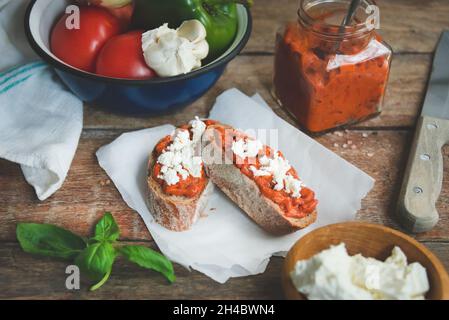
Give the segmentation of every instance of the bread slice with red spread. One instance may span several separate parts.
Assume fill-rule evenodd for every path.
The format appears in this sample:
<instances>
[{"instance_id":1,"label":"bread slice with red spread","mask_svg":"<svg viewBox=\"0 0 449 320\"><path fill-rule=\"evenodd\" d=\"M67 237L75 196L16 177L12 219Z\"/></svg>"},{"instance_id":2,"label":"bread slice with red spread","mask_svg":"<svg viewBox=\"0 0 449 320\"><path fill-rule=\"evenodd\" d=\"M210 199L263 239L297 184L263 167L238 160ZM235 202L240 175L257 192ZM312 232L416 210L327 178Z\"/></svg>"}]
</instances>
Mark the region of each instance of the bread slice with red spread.
<instances>
[{"instance_id":1,"label":"bread slice with red spread","mask_svg":"<svg viewBox=\"0 0 449 320\"><path fill-rule=\"evenodd\" d=\"M150 174L148 178L148 188L149 186L148 201L149 209L157 223L172 231L184 231L190 229L192 225L196 222L204 211L207 204L208 198L213 189L213 185L207 177L207 181L206 186L203 191L193 197L178 196L165 193L160 183ZM152 154L149 164L150 171L153 166L156 160Z\"/></svg>"},{"instance_id":2,"label":"bread slice with red spread","mask_svg":"<svg viewBox=\"0 0 449 320\"><path fill-rule=\"evenodd\" d=\"M173 231L187 231L195 222L204 210L214 183L253 220L266 231L278 235L287 234L306 227L315 221L317 216L317 201L313 192L300 181L295 169L291 166L281 153L244 134L231 127L209 120L202 121L197 118L188 125L178 128L174 134L164 137L156 146L150 156L148 180L149 200L148 205L157 223Z\"/></svg>"},{"instance_id":3,"label":"bread slice with red spread","mask_svg":"<svg viewBox=\"0 0 449 320\"><path fill-rule=\"evenodd\" d=\"M148 167L148 206L156 222L168 229L174 231L184 231L189 229L198 219L205 209L208 198L213 189L213 185L207 176L200 157L195 155L195 149L200 140L193 143L194 139L199 140L208 124L196 118L191 124L178 128L174 134L165 137L159 141L150 156ZM195 145L192 149L189 143Z\"/></svg>"},{"instance_id":4,"label":"bread slice with red spread","mask_svg":"<svg viewBox=\"0 0 449 320\"><path fill-rule=\"evenodd\" d=\"M231 127L219 124L208 127L208 136L203 141L203 149L216 156L212 159L203 159L207 172L212 182L217 186L254 221L265 230L276 235L284 235L306 227L315 222L317 215L317 202L313 191L300 182L295 169L290 166L281 153L266 146ZM221 161L217 161L217 154L221 154Z\"/></svg>"}]
</instances>

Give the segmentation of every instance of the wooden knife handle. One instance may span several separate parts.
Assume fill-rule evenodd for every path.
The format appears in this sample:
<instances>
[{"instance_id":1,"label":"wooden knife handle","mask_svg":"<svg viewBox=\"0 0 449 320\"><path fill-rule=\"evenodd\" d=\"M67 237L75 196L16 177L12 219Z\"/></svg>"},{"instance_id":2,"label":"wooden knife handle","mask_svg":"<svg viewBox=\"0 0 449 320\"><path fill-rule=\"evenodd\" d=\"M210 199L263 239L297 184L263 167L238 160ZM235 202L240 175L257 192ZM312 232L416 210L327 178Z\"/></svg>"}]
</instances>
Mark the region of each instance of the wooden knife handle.
<instances>
[{"instance_id":1,"label":"wooden knife handle","mask_svg":"<svg viewBox=\"0 0 449 320\"><path fill-rule=\"evenodd\" d=\"M417 128L407 166L399 198L398 209L398 217L401 225L409 231L418 233L427 231L433 228L438 222L439 216L435 206L441 191L442 184L443 170L442 148L449 139L449 120L445 120L423 116L418 121Z\"/></svg>"},{"instance_id":2,"label":"wooden knife handle","mask_svg":"<svg viewBox=\"0 0 449 320\"><path fill-rule=\"evenodd\" d=\"M430 117L423 116L419 119L405 173L404 179L399 197L398 210L399 221L403 227L412 232L425 232L431 229L437 224L439 216L435 205L440 194L443 181L443 160L441 149L448 141L449 127L449 120L438 119Z\"/></svg>"}]
</instances>

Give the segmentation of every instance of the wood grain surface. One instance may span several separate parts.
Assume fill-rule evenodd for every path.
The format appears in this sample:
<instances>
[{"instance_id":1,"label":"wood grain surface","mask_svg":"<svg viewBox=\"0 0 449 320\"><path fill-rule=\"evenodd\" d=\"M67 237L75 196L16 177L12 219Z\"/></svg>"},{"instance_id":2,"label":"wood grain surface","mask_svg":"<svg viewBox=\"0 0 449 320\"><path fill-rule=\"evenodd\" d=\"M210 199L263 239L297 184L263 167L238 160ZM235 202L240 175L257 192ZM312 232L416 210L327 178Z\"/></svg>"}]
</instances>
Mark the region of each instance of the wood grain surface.
<instances>
[{"instance_id":1,"label":"wood grain surface","mask_svg":"<svg viewBox=\"0 0 449 320\"><path fill-rule=\"evenodd\" d=\"M106 299L284 299L281 283L281 271L283 264L283 258L272 258L270 263L265 273L250 277L231 279L224 285L219 284L195 271L189 271L177 265L175 269L177 280L173 285L169 285L161 276L148 270L144 270L120 259L114 265L112 274L106 285L96 292L88 292L88 284L82 282L80 291L68 291L65 287L65 270L68 264L63 261L56 261L52 259L32 256L22 252L16 243L5 242L0 248L0 283L2 284L0 292L0 299ZM424 244L441 259L447 270L449 267L449 246L436 242L425 242ZM149 247L152 243L143 243Z\"/></svg>"},{"instance_id":2,"label":"wood grain surface","mask_svg":"<svg viewBox=\"0 0 449 320\"><path fill-rule=\"evenodd\" d=\"M19 166L0 159L0 298L25 299L94 299L98 298L149 299L180 298L193 299L282 299L280 278L282 259L273 258L266 272L260 275L238 279L232 279L223 286L202 275L176 266L178 281L170 286L158 275L120 261L116 264L110 281L96 293L89 293L86 285L78 292L69 292L64 287L66 263L32 256L22 252L15 239L15 226L18 221L54 223L86 236L105 210L112 211L122 230L122 241L143 242L150 246L155 246L140 217L125 205L116 189L96 161L95 153L98 148L112 141L123 132L169 123L178 125L197 116L206 116L217 96L226 89L236 87L248 94L260 93L280 116L294 124L292 119L276 105L270 94L272 72L274 36L276 29L285 21L295 19L297 0L256 0L253 10L254 26L252 38L243 53L231 62L223 77L203 98L174 115L150 118L120 117L86 105L84 116L84 129L78 149L67 179L62 188L47 201L39 202L30 186L25 182ZM394 49L395 54L383 112L380 116L335 134L326 134L315 139L375 178L375 187L363 201L356 219L398 228L393 215L412 138L414 126L422 104L434 49L442 28L449 28L449 0L378 0L381 10L381 33ZM440 213L440 223L431 231L414 237L429 247L449 269L449 171L444 171L442 192L436 207ZM445 167L449 166L449 148L444 148L443 155ZM357 147L342 147L350 142Z\"/></svg>"},{"instance_id":3,"label":"wood grain surface","mask_svg":"<svg viewBox=\"0 0 449 320\"><path fill-rule=\"evenodd\" d=\"M449 29L449 8L447 0L374 0L380 9L380 33L384 38L393 48L396 53L431 53L435 50L435 45L440 35L441 29ZM285 22L295 20L299 0L256 0L253 8L254 24L254 32L245 52L274 52L274 36L277 30L282 27Z\"/></svg>"}]
</instances>

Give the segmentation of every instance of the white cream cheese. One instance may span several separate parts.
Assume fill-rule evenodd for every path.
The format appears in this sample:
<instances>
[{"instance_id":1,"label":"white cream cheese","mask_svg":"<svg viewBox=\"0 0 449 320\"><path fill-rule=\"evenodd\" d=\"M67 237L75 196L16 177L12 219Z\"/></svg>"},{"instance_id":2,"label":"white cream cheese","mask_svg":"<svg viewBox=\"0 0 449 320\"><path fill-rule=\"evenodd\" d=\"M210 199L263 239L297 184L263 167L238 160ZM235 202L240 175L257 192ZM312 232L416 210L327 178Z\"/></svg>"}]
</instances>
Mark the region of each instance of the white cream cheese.
<instances>
[{"instance_id":1,"label":"white cream cheese","mask_svg":"<svg viewBox=\"0 0 449 320\"><path fill-rule=\"evenodd\" d=\"M349 256L344 243L341 243L319 253L308 260L298 261L290 275L297 290L305 295L311 300L404 300L423 299L429 288L429 284L425 268L418 263L407 264L407 258L399 247L394 248L390 257L384 262L371 258L366 258L360 255Z\"/></svg>"},{"instance_id":2,"label":"white cream cheese","mask_svg":"<svg viewBox=\"0 0 449 320\"><path fill-rule=\"evenodd\" d=\"M147 65L155 71L159 76L164 77L174 76L187 73L202 66L201 61L206 58L209 52L209 46L206 40L206 29L200 21L196 20L189 20L184 22L178 29L170 29L167 23L158 28L143 33L142 38L142 48L144 57Z\"/></svg>"},{"instance_id":3,"label":"white cream cheese","mask_svg":"<svg viewBox=\"0 0 449 320\"><path fill-rule=\"evenodd\" d=\"M190 139L190 134L189 130L183 129L176 130L173 137L173 141L162 154L158 157L157 162L162 165L158 178L162 179L169 185L176 185L181 179L186 180L190 175L197 178L201 177L203 164L201 156L195 156L195 148L201 140L201 138L206 128L206 124L197 117L196 119L190 122L193 139Z\"/></svg>"}]
</instances>

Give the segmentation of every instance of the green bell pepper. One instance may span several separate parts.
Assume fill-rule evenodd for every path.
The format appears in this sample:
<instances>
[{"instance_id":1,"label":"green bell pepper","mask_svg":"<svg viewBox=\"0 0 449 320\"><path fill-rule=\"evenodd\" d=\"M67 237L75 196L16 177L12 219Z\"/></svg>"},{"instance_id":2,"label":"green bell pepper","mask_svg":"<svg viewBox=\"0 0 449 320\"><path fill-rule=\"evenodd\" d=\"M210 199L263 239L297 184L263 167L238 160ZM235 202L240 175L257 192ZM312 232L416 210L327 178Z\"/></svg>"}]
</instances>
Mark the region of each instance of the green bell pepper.
<instances>
[{"instance_id":1,"label":"green bell pepper","mask_svg":"<svg viewBox=\"0 0 449 320\"><path fill-rule=\"evenodd\" d=\"M157 28L167 22L171 28L176 28L180 26L182 22L186 20L197 19L205 26L207 33L207 41L209 45L209 54L207 58L208 62L217 58L227 50L234 40L238 29L238 20L236 3L240 3L249 5L252 1L234 0L136 0L133 18L133 23L136 28L148 30Z\"/></svg>"}]
</instances>

